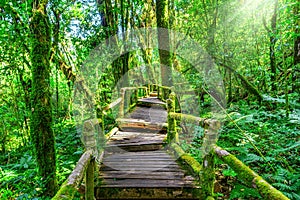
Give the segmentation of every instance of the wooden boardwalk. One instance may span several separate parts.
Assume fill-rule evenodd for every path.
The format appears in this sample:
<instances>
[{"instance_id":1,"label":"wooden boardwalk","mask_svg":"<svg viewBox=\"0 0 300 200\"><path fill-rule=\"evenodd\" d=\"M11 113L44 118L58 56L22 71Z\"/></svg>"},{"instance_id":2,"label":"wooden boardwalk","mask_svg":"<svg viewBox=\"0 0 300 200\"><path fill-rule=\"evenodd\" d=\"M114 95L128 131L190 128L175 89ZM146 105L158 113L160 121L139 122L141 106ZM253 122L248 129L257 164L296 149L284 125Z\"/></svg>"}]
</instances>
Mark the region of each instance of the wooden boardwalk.
<instances>
[{"instance_id":1,"label":"wooden boardwalk","mask_svg":"<svg viewBox=\"0 0 300 200\"><path fill-rule=\"evenodd\" d=\"M164 107L164 103L160 101L155 97L151 97L140 100L138 105L132 113L119 120L119 126L120 130L108 141L106 146L103 161L100 170L100 177L101 183L99 187L96 187L96 198L99 199L197 199L199 190L195 185L195 181L193 177L188 175L180 166L175 159L164 147L164 140L166 136L166 127L167 113Z\"/></svg>"}]
</instances>

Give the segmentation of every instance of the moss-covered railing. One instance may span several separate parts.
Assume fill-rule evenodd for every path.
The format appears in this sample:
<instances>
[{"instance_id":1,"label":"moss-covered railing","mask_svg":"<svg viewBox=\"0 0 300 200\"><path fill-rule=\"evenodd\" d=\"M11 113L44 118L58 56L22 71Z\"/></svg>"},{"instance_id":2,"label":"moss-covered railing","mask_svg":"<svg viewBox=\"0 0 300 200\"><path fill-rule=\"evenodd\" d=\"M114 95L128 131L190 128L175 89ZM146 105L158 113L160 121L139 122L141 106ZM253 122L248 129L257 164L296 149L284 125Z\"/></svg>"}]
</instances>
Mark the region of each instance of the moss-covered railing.
<instances>
[{"instance_id":1,"label":"moss-covered railing","mask_svg":"<svg viewBox=\"0 0 300 200\"><path fill-rule=\"evenodd\" d=\"M264 199L275 200L286 200L290 199L288 198L275 188L272 186L267 182L260 176L252 170L241 161L231 154L225 150L217 146L215 146L213 150L217 157L227 164L238 174L238 178L239 178L245 182L248 186L256 189L261 195Z\"/></svg>"},{"instance_id":2,"label":"moss-covered railing","mask_svg":"<svg viewBox=\"0 0 300 200\"><path fill-rule=\"evenodd\" d=\"M171 93L172 89L171 87L156 85L157 89L157 95L160 100L164 102L166 102L169 97L170 93Z\"/></svg>"},{"instance_id":3,"label":"moss-covered railing","mask_svg":"<svg viewBox=\"0 0 300 200\"><path fill-rule=\"evenodd\" d=\"M179 109L176 108L177 104L175 93L168 90L171 88L159 87L163 91L162 94L170 93L167 100L168 120L168 124L167 141L180 159L183 162L188 165L192 172L197 176L199 176L201 191L204 197L208 199L213 199L213 194L215 178L215 158L219 159L230 166L238 175L238 177L242 180L249 186L257 190L264 199L281 200L287 200L288 198L275 188L272 186L261 177L239 160L233 155L229 153L225 150L215 145L216 141L217 141L218 131L220 127L220 123L218 120L201 118L190 115L175 112ZM204 128L204 134L202 146L203 157L201 165L196 160L181 149L178 132L178 122L183 122L195 124ZM165 98L164 94L158 97L161 98Z\"/></svg>"},{"instance_id":4,"label":"moss-covered railing","mask_svg":"<svg viewBox=\"0 0 300 200\"><path fill-rule=\"evenodd\" d=\"M67 179L62 185L59 190L56 194L52 199L53 200L61 200L65 199L66 200L73 199L75 194L79 192L78 191L80 187L83 180L84 178L85 182L85 199L88 200L94 200L94 178L95 160L93 157L92 151L90 150L84 153L79 160L75 168Z\"/></svg>"},{"instance_id":5,"label":"moss-covered railing","mask_svg":"<svg viewBox=\"0 0 300 200\"><path fill-rule=\"evenodd\" d=\"M179 104L174 93L170 87L149 84L144 87L129 87L121 89L121 97L110 104L103 108L103 112L113 108L119 104L119 117L123 117L128 112L135 106L139 98L147 97L151 93L156 91L159 99L167 103L168 117L168 121L167 142L173 150L178 156L181 162L186 163L190 170L200 181L202 194L208 199L213 199L213 194L215 178L215 158L218 158L230 166L247 185L256 189L264 199L281 200L289 199L281 193L239 160L236 157L220 147L214 145L217 139L217 134L220 124L217 120L211 119L206 119L189 115L178 113ZM106 135L97 136L98 142L95 138L96 129L99 124L99 120L95 119L86 121L83 126L83 139L86 150L79 160L74 169L66 181L62 185L53 200L68 199L72 199L84 182L85 188L84 196L86 200L94 200L94 186L95 174L97 167L95 160L101 162L102 156L102 152L96 145L104 145L105 140L107 140L118 131L118 128L114 128ZM195 124L204 128L203 148L204 156L201 164L188 154L184 152L180 146L178 131L179 122L186 122Z\"/></svg>"},{"instance_id":6,"label":"moss-covered railing","mask_svg":"<svg viewBox=\"0 0 300 200\"><path fill-rule=\"evenodd\" d=\"M85 147L85 151L80 158L75 167L67 179L62 185L52 200L67 200L73 199L76 194L80 195L79 191L84 182L84 196L85 200L94 200L94 185L95 175L98 171L98 167L96 164L96 158L98 163L100 163L102 158L102 152L101 145L103 149L106 140L107 141L113 135L118 131L117 127L114 128L107 134L105 136L103 131L96 131L98 130L100 122L104 120L100 118L101 119L93 119L85 121L83 125L82 138ZM108 105L102 109L102 117L106 111L113 108L123 102L123 98L118 98L113 102Z\"/></svg>"},{"instance_id":7,"label":"moss-covered railing","mask_svg":"<svg viewBox=\"0 0 300 200\"><path fill-rule=\"evenodd\" d=\"M135 107L137 102L139 98L141 98L149 96L149 91L148 87L144 86L142 87L127 87L121 88L121 92L119 112L119 118L122 118L125 114L129 112Z\"/></svg>"}]
</instances>

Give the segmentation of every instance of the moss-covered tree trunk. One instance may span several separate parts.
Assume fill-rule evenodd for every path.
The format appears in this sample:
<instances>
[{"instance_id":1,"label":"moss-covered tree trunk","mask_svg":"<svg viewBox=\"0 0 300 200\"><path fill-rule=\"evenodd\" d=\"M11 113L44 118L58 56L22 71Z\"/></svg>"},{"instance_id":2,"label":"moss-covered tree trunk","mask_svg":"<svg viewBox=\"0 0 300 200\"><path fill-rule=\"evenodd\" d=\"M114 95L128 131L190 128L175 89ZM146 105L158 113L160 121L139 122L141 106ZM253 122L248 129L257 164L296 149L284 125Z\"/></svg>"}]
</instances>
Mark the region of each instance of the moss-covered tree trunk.
<instances>
[{"instance_id":1,"label":"moss-covered tree trunk","mask_svg":"<svg viewBox=\"0 0 300 200\"><path fill-rule=\"evenodd\" d=\"M275 48L277 40L276 38L277 32L277 14L278 4L278 0L276 0L274 3L274 11L271 20L271 26L270 30L267 26L264 18L264 25L266 30L268 31L270 44L269 45L269 52L270 64L271 74L270 79L271 77L271 83L272 91L276 92L277 91L276 80L276 73L277 69L276 58L275 52L276 54L276 50Z\"/></svg>"},{"instance_id":2,"label":"moss-covered tree trunk","mask_svg":"<svg viewBox=\"0 0 300 200\"><path fill-rule=\"evenodd\" d=\"M300 18L298 14L299 14L300 8L300 0L297 0L297 4L295 4L293 12L296 18L294 26L295 26L295 34L297 35L294 40L294 64L296 70L297 66L295 66L300 64ZM299 92L300 85L299 84L299 78L300 71L293 70L292 85L292 90L295 91L296 91L297 87Z\"/></svg>"},{"instance_id":3,"label":"moss-covered tree trunk","mask_svg":"<svg viewBox=\"0 0 300 200\"><path fill-rule=\"evenodd\" d=\"M156 15L158 30L158 37L159 53L161 69L161 73L162 85L168 86L172 86L172 65L170 51L169 31L168 30L169 26L168 7L168 0L157 0L156 3Z\"/></svg>"},{"instance_id":4,"label":"moss-covered tree trunk","mask_svg":"<svg viewBox=\"0 0 300 200\"><path fill-rule=\"evenodd\" d=\"M30 26L32 37L31 63L32 61L32 89L31 98L32 104L31 127L31 133L32 141L35 147L35 153L37 161L39 173L43 178L45 185L44 196L52 196L55 194L57 186L56 179L56 169L55 144L54 134L52 128L52 112L50 100L51 95L50 92L50 61L51 39L51 30L48 16L46 12L47 0L42 0L40 1L34 1L33 11L33 15Z\"/></svg>"}]
</instances>

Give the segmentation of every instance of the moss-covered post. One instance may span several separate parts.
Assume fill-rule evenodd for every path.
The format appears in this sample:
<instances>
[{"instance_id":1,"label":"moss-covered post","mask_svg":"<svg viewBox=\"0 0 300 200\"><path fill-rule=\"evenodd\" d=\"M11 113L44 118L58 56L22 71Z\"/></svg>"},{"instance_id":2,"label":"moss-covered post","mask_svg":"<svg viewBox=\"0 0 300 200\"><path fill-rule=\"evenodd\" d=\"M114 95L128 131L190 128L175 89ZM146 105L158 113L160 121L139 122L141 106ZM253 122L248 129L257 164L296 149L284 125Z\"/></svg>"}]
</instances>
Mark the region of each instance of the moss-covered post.
<instances>
[{"instance_id":1,"label":"moss-covered post","mask_svg":"<svg viewBox=\"0 0 300 200\"><path fill-rule=\"evenodd\" d=\"M56 173L55 137L52 128L52 110L51 103L50 80L50 70L51 72L50 63L51 39L51 25L46 9L48 2L47 0L42 0L38 1L34 1L32 18L30 24L31 36L31 52L30 57L31 61L32 81L31 102L32 108L31 122L30 124L31 138L35 148L35 154L39 173L43 179L45 186L43 196L54 196L57 188Z\"/></svg>"},{"instance_id":2,"label":"moss-covered post","mask_svg":"<svg viewBox=\"0 0 300 200\"><path fill-rule=\"evenodd\" d=\"M161 93L160 88L162 87L158 86L157 87L158 99L162 100L161 99Z\"/></svg>"},{"instance_id":3,"label":"moss-covered post","mask_svg":"<svg viewBox=\"0 0 300 200\"><path fill-rule=\"evenodd\" d=\"M92 150L94 154L96 150L95 127L94 124L99 120L95 119L93 120L88 120L84 122L82 134L82 141L84 144L86 152L88 150Z\"/></svg>"},{"instance_id":4,"label":"moss-covered post","mask_svg":"<svg viewBox=\"0 0 300 200\"><path fill-rule=\"evenodd\" d=\"M88 165L86 172L85 181L86 181L85 194L85 200L94 200L94 178L95 164L95 160L93 157Z\"/></svg>"},{"instance_id":5,"label":"moss-covered post","mask_svg":"<svg viewBox=\"0 0 300 200\"><path fill-rule=\"evenodd\" d=\"M135 97L134 102L135 100L134 104L135 103L137 102L139 97L138 92L139 94L139 88L136 88L135 93Z\"/></svg>"},{"instance_id":6,"label":"moss-covered post","mask_svg":"<svg viewBox=\"0 0 300 200\"><path fill-rule=\"evenodd\" d=\"M204 156L203 158L202 165L202 170L200 174L201 185L203 194L207 197L209 197L213 196L215 177L215 155L213 151L213 145L215 144L218 133L218 131L220 127L220 122L216 120L207 120L204 124L205 133L202 148L202 152Z\"/></svg>"},{"instance_id":7,"label":"moss-covered post","mask_svg":"<svg viewBox=\"0 0 300 200\"><path fill-rule=\"evenodd\" d=\"M173 142L177 143L179 140L177 131L176 120L175 118L171 116L172 115L170 114L175 112L175 99L176 97L174 92L173 92L169 95L169 99L167 101L168 120L168 125L167 142L169 143Z\"/></svg>"},{"instance_id":8,"label":"moss-covered post","mask_svg":"<svg viewBox=\"0 0 300 200\"><path fill-rule=\"evenodd\" d=\"M149 86L149 94L153 92L154 90L154 85L152 84L147 85Z\"/></svg>"},{"instance_id":9,"label":"moss-covered post","mask_svg":"<svg viewBox=\"0 0 300 200\"><path fill-rule=\"evenodd\" d=\"M121 88L121 100L119 110L119 118L122 118L124 115L124 108L125 100L124 102L125 96L125 92L126 92L125 88Z\"/></svg>"}]
</instances>

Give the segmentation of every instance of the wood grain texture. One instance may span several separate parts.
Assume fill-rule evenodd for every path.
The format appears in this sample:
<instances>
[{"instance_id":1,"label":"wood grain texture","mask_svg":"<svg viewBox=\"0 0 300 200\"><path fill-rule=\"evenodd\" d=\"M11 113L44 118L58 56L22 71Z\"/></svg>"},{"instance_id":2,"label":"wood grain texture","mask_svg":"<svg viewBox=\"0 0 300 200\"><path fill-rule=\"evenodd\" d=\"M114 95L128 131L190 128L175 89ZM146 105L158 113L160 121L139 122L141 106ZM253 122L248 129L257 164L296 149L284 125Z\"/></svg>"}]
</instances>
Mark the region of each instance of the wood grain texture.
<instances>
[{"instance_id":1,"label":"wood grain texture","mask_svg":"<svg viewBox=\"0 0 300 200\"><path fill-rule=\"evenodd\" d=\"M100 169L99 177L101 181L101 185L97 187L96 192L97 199L172 199L195 199L199 198L199 188L196 186L194 178L188 175L178 164L176 160L164 147L166 135L166 130L167 112L162 105L165 104L155 97L150 97L138 100L147 104L140 104L135 108L133 112L126 115L122 119L118 119L119 127L119 131L112 135L106 145L104 157Z\"/></svg>"}]
</instances>

